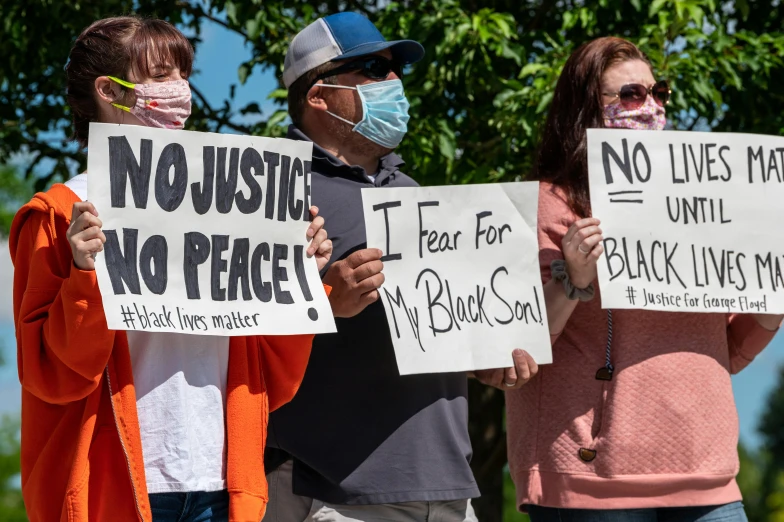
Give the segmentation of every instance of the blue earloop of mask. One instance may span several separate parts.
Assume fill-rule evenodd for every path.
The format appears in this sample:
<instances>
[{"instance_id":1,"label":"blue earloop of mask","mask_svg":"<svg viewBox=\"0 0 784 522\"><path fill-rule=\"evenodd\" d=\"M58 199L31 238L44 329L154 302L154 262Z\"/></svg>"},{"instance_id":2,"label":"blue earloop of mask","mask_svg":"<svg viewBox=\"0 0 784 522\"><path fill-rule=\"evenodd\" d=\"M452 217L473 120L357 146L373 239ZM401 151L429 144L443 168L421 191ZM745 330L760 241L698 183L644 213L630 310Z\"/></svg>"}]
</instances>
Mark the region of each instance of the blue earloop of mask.
<instances>
[{"instance_id":1,"label":"blue earloop of mask","mask_svg":"<svg viewBox=\"0 0 784 522\"><path fill-rule=\"evenodd\" d=\"M361 101L363 112L363 119L356 123L352 122L329 111L326 113L353 126L353 131L357 132L372 141L384 147L392 149L398 146L407 132L408 112L410 105L405 96L402 82L397 79L360 85L354 87L337 85L321 84L322 87L343 88L357 91Z\"/></svg>"}]
</instances>

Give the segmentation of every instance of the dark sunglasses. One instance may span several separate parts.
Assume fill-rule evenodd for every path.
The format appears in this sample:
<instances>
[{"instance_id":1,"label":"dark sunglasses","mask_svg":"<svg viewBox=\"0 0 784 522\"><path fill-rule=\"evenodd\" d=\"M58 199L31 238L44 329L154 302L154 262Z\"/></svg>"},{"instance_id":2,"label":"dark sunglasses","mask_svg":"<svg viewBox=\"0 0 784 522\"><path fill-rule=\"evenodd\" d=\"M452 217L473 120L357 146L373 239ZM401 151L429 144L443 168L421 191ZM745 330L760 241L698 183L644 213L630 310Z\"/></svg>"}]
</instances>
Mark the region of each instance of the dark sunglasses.
<instances>
[{"instance_id":1,"label":"dark sunglasses","mask_svg":"<svg viewBox=\"0 0 784 522\"><path fill-rule=\"evenodd\" d=\"M358 71L366 77L372 80L386 80L390 73L394 72L398 77L402 77L402 68L399 62L379 56L370 56L348 62L336 68L319 75L314 82L349 72L354 72Z\"/></svg>"},{"instance_id":2,"label":"dark sunglasses","mask_svg":"<svg viewBox=\"0 0 784 522\"><path fill-rule=\"evenodd\" d=\"M656 102L661 106L667 105L670 99L671 91L666 80L660 80L650 87L646 87L640 84L626 84L618 92L612 93L603 93L603 95L619 98L621 104L624 109L637 109L643 105L648 95L652 96Z\"/></svg>"}]
</instances>

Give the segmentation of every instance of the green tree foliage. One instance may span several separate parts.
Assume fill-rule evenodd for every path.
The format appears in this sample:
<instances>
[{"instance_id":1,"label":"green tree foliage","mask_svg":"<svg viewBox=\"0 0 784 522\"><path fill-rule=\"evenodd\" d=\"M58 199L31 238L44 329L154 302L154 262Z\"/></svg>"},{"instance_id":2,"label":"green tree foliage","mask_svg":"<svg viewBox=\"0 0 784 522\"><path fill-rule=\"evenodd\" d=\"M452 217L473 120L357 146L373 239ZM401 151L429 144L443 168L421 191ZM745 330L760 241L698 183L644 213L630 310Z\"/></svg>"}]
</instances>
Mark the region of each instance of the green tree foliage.
<instances>
[{"instance_id":1,"label":"green tree foliage","mask_svg":"<svg viewBox=\"0 0 784 522\"><path fill-rule=\"evenodd\" d=\"M25 175L40 188L85 166L86 157L63 139L70 133L62 69L74 37L94 19L131 11L165 18L192 32L197 51L212 42L201 42L198 35L203 23L216 23L242 36L252 56L239 67L236 82L244 83L250 75L270 71L280 78L287 43L296 32L320 16L344 10L360 11L374 21L388 38L414 38L424 43L427 58L406 71L405 85L413 109L409 135L400 148L409 172L422 184L473 183L523 179L530 173L540 127L564 61L578 45L597 36L618 35L638 43L650 57L658 76L669 79L675 92L668 118L675 129L699 129L776 134L784 130L784 10L778 0L503 0L227 0L5 0L0 3L0 18L4 37L0 42L0 164L7 163L12 154L22 151L31 159ZM477 504L485 521L501 520L501 469L505 456L500 392L472 389L472 435L477 453L494 464L475 469L491 505ZM268 116L260 112L261 99L242 107L234 107L231 97L220 104L209 104L193 81L195 106L189 127L197 130L230 131L279 136L285 131L285 92L281 85L268 96L279 103L280 110ZM256 115L263 121L253 124L241 123L239 115Z\"/></svg>"},{"instance_id":2,"label":"green tree foliage","mask_svg":"<svg viewBox=\"0 0 784 522\"><path fill-rule=\"evenodd\" d=\"M19 176L18 169L8 165L0 165L0 238L4 238L8 235L11 223L17 209L33 195L33 180ZM4 362L0 359L0 366Z\"/></svg>"},{"instance_id":3,"label":"green tree foliage","mask_svg":"<svg viewBox=\"0 0 784 522\"><path fill-rule=\"evenodd\" d=\"M612 34L633 39L649 54L658 74L671 80L675 94L669 113L673 127L776 133L784 129L784 95L778 87L784 78L784 16L778 0L719 2L712 0L483 0L410 0L395 2L376 0L219 0L186 2L181 0L110 0L99 3L74 0L10 0L0 5L5 35L0 50L8 59L0 63L0 104L4 125L0 133L0 163L15 151L28 150L35 165L46 165L39 186L46 185L50 175L67 177L69 161L83 169L85 157L61 140L68 132L68 108L64 105L62 68L74 36L94 19L135 9L138 13L161 16L197 32L203 22L218 23L243 36L253 56L239 67L237 81L244 82L248 76L269 69L279 77L288 40L300 29L321 15L350 8L372 18L388 37L411 37L425 43L427 59L410 70L405 84L413 105L411 131L401 150L416 178L426 184L483 182L523 178L530 170L539 125L549 105L553 87L565 60L578 44L598 36ZM191 128L281 135L285 112L279 112L254 125L237 124L237 114L260 114L258 102L234 109L229 102L211 107L194 84L197 104ZM280 88L269 95L283 104L285 92Z\"/></svg>"},{"instance_id":4,"label":"green tree foliage","mask_svg":"<svg viewBox=\"0 0 784 522\"><path fill-rule=\"evenodd\" d=\"M21 493L18 485L14 481L18 480L20 461L19 426L18 420L5 416L0 419L0 519L4 522L23 522L27 521Z\"/></svg>"}]
</instances>

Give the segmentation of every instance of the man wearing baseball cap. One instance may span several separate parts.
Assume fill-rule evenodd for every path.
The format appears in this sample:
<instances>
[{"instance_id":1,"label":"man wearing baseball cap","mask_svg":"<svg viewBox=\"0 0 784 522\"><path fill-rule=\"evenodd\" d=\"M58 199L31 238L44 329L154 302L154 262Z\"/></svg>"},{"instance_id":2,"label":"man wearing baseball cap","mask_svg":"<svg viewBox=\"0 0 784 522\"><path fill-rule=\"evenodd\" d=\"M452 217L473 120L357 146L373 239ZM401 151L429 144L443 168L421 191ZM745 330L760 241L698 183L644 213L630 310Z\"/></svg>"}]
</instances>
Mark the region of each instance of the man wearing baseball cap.
<instances>
[{"instance_id":1,"label":"man wearing baseball cap","mask_svg":"<svg viewBox=\"0 0 784 522\"><path fill-rule=\"evenodd\" d=\"M373 522L382 520L463 522L476 520L469 499L479 495L469 464L471 448L467 427L468 415L466 373L452 373L400 376L382 303L377 290L384 280L381 251L366 248L361 188L415 187L417 183L401 172L404 162L393 151L406 135L409 105L401 83L402 68L423 58L424 48L414 40L386 41L375 26L360 14L345 12L318 19L293 38L286 56L283 75L292 122L287 138L314 142L311 182L312 201L329 224L334 251L332 263L322 273L324 282L332 286L330 299L339 332L316 337L306 375L293 401L270 415L266 465L271 499L264 522L347 521Z\"/></svg>"}]
</instances>

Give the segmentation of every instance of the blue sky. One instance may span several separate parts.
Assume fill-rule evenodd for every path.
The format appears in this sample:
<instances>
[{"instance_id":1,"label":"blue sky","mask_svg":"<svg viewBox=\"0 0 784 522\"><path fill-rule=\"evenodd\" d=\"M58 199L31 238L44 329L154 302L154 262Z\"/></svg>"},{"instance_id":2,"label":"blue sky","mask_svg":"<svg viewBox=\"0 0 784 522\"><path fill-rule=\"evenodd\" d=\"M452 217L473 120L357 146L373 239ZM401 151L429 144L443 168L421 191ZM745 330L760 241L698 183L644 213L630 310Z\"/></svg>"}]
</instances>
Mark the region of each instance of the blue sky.
<instances>
[{"instance_id":1,"label":"blue sky","mask_svg":"<svg viewBox=\"0 0 784 522\"><path fill-rule=\"evenodd\" d=\"M244 45L242 38L214 24L203 26L202 38L204 42L199 48L196 58L195 68L197 72L191 80L205 95L212 104L219 105L228 96L231 82L239 84L237 77L238 65L251 56L250 52ZM779 367L784 361L784 336L779 335L763 353L742 373L732 378L739 413L742 440L754 447L759 443L756 427L767 395L775 384ZM12 268L9 257L7 244L0 244L0 303L0 349L6 364L0 367L0 414L19 412L20 390L16 372L16 361L11 302ZM278 86L270 72L264 73L256 69L244 86L237 85L235 105L241 107L252 101L258 102L268 116L275 107L266 100L268 94ZM689 379L689 368L683 368L683 379Z\"/></svg>"}]
</instances>

